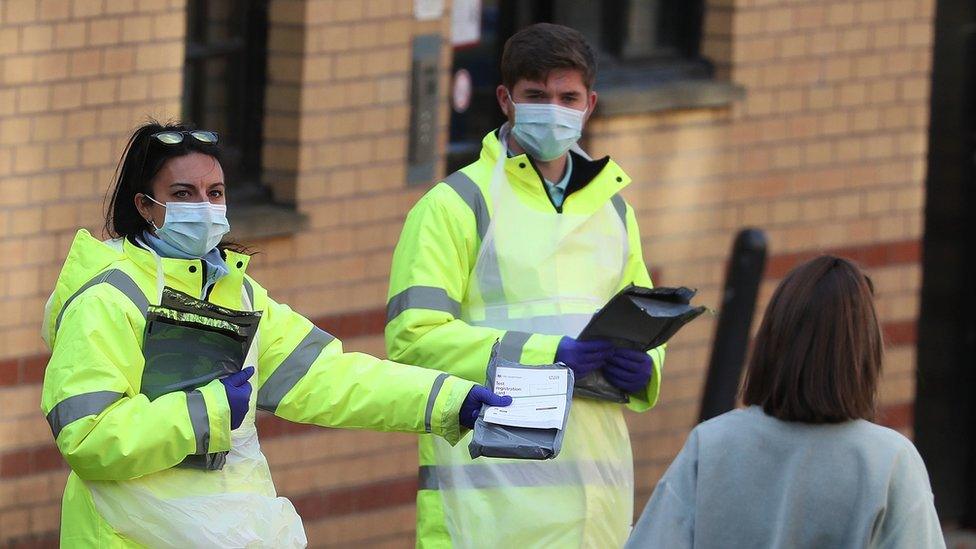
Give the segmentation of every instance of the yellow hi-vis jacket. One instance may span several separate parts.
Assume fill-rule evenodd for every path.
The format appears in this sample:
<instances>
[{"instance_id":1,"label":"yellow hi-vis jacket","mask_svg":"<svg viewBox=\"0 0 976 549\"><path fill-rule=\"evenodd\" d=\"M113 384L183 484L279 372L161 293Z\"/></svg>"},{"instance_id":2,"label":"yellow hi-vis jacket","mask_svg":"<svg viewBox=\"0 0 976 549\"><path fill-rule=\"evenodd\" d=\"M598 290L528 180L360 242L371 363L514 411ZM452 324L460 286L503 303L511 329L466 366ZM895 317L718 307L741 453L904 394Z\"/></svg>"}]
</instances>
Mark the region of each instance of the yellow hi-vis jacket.
<instances>
[{"instance_id":1,"label":"yellow hi-vis jacket","mask_svg":"<svg viewBox=\"0 0 976 549\"><path fill-rule=\"evenodd\" d=\"M97 511L86 481L126 481L172 469L188 456L226 451L231 447L230 410L222 384L217 379L195 391L168 393L151 401L139 391L145 362L142 349L147 306L157 303L157 264L152 253L126 240L100 241L83 229L76 236L48 304L43 335L53 351L44 379L41 407L51 427L58 447L71 469L63 497L61 543L64 547L127 547L137 545L116 532ZM459 409L473 383L432 370L386 362L364 354L343 352L341 342L289 308L270 299L266 291L245 273L249 256L226 250L225 259L230 271L215 284L207 300L228 308L245 309L244 294L262 317L258 328L257 373L251 380L258 407L290 421L333 427L436 434L455 444L462 435L458 422ZM193 295L200 295L203 271L200 260L162 259L166 286ZM192 471L203 479L220 472Z\"/></svg>"},{"instance_id":2,"label":"yellow hi-vis jacket","mask_svg":"<svg viewBox=\"0 0 976 549\"><path fill-rule=\"evenodd\" d=\"M463 322L467 285L474 284L473 271L492 213L490 190L493 169L502 149L495 131L485 136L479 159L435 185L409 212L393 257L385 333L389 358L439 370L481 383L485 380L486 366L492 345L499 339L502 353L525 364L552 364L560 336L504 330ZM525 154L505 159L508 180L519 200L526 206L553 214L590 212L609 201L623 219L630 248L619 288L632 284L648 287L653 286L643 258L640 235L635 213L618 193L631 179L609 158L592 161L574 155L573 179L582 178L583 186L570 182L570 192L561 208L555 208L530 160ZM433 438L422 435L419 446L420 464L420 487L417 500L417 545L425 547L450 547L450 536L444 522L443 502L435 482L427 482L437 464ZM651 350L655 370L644 394L632 395L627 408L639 412L649 410L657 401L666 346ZM580 258L580 269L586 270L586 258ZM526 546L533 546L532 540L525 539ZM536 505L548 505L553 502L540 502ZM508 529L513 525L497 525Z\"/></svg>"}]
</instances>

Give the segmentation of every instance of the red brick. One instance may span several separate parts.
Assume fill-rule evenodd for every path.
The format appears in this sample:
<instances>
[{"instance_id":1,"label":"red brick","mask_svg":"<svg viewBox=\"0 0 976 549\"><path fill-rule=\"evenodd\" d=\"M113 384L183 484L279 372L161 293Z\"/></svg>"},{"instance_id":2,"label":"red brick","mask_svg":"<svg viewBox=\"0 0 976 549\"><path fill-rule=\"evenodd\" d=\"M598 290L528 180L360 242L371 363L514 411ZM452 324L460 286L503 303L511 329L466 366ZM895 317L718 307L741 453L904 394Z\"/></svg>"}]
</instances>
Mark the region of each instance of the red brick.
<instances>
[{"instance_id":1,"label":"red brick","mask_svg":"<svg viewBox=\"0 0 976 549\"><path fill-rule=\"evenodd\" d=\"M17 476L23 476L29 474L31 462L31 454L30 450L16 450L0 455L0 478L7 478Z\"/></svg>"},{"instance_id":2,"label":"red brick","mask_svg":"<svg viewBox=\"0 0 976 549\"><path fill-rule=\"evenodd\" d=\"M331 517L352 514L405 505L414 501L418 487L417 477L406 477L364 485L348 487L322 492L303 495L291 498L299 514L307 521L313 521L327 516Z\"/></svg>"},{"instance_id":3,"label":"red brick","mask_svg":"<svg viewBox=\"0 0 976 549\"><path fill-rule=\"evenodd\" d=\"M889 247L889 261L892 263L906 263L917 262L921 260L921 242L917 241L910 241L906 242L896 243Z\"/></svg>"},{"instance_id":4,"label":"red brick","mask_svg":"<svg viewBox=\"0 0 976 549\"><path fill-rule=\"evenodd\" d=\"M57 549L59 546L59 534L55 533L41 535L37 534L31 535L27 537L7 541L7 545L4 546L10 549Z\"/></svg>"},{"instance_id":5,"label":"red brick","mask_svg":"<svg viewBox=\"0 0 976 549\"><path fill-rule=\"evenodd\" d=\"M917 323L913 320L906 320L904 321L893 321L883 323L882 328L884 335L885 343L889 346L912 345L917 342Z\"/></svg>"},{"instance_id":6,"label":"red brick","mask_svg":"<svg viewBox=\"0 0 976 549\"><path fill-rule=\"evenodd\" d=\"M22 359L21 364L20 383L39 383L43 381L44 373L50 356L45 354Z\"/></svg>"},{"instance_id":7,"label":"red brick","mask_svg":"<svg viewBox=\"0 0 976 549\"><path fill-rule=\"evenodd\" d=\"M773 279L781 278L793 268L803 262L823 254L829 254L847 258L859 263L864 267L881 267L891 265L917 263L920 259L920 243L914 239L910 241L890 242L834 249L812 250L771 256L767 261L766 276Z\"/></svg>"},{"instance_id":8,"label":"red brick","mask_svg":"<svg viewBox=\"0 0 976 549\"><path fill-rule=\"evenodd\" d=\"M19 359L13 359L0 362L0 386L11 386L17 384L19 377Z\"/></svg>"},{"instance_id":9,"label":"red brick","mask_svg":"<svg viewBox=\"0 0 976 549\"><path fill-rule=\"evenodd\" d=\"M347 313L318 318L313 321L315 325L341 339L348 339L357 337L382 334L386 323L386 312L384 307L370 310Z\"/></svg>"},{"instance_id":10,"label":"red brick","mask_svg":"<svg viewBox=\"0 0 976 549\"><path fill-rule=\"evenodd\" d=\"M68 468L67 465L57 447L53 445L41 448L35 448L32 453L32 473L39 473Z\"/></svg>"},{"instance_id":11,"label":"red brick","mask_svg":"<svg viewBox=\"0 0 976 549\"><path fill-rule=\"evenodd\" d=\"M61 469L67 469L67 465L56 446L52 443L41 446L20 449L0 455L0 478L7 478L20 477L53 471Z\"/></svg>"},{"instance_id":12,"label":"red brick","mask_svg":"<svg viewBox=\"0 0 976 549\"><path fill-rule=\"evenodd\" d=\"M913 403L904 403L887 406L879 410L877 419L880 424L890 428L897 429L911 427L913 424L913 417L914 407Z\"/></svg>"},{"instance_id":13,"label":"red brick","mask_svg":"<svg viewBox=\"0 0 976 549\"><path fill-rule=\"evenodd\" d=\"M290 422L272 415L263 412L258 415L256 421L258 431L261 437L266 439L285 436L305 434L323 428L315 425L308 425Z\"/></svg>"}]
</instances>

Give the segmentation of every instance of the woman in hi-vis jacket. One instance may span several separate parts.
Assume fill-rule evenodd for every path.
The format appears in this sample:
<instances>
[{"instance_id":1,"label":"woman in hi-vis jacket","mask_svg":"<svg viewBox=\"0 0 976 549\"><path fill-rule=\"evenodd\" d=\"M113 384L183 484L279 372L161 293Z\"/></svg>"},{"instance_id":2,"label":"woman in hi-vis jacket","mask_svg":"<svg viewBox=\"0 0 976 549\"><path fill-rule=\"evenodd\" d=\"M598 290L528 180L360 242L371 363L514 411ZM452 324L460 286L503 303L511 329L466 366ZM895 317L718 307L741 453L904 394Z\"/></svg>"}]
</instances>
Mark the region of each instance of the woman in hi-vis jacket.
<instances>
[{"instance_id":1,"label":"woman in hi-vis jacket","mask_svg":"<svg viewBox=\"0 0 976 549\"><path fill-rule=\"evenodd\" d=\"M43 335L53 352L44 379L42 406L60 451L72 469L63 496L61 542L65 547L268 547L299 547L307 544L301 520L289 500L277 496L254 425L256 407L291 421L334 427L436 434L455 444L484 403L505 405L508 401L473 383L432 370L387 362L361 353L343 353L341 342L287 306L273 301L262 287L246 274L249 256L219 244L229 229L224 196L234 185L224 180L217 134L184 126L149 123L134 131L120 164L106 227L113 238L102 242L85 230L78 231L46 308Z\"/></svg>"}]
</instances>

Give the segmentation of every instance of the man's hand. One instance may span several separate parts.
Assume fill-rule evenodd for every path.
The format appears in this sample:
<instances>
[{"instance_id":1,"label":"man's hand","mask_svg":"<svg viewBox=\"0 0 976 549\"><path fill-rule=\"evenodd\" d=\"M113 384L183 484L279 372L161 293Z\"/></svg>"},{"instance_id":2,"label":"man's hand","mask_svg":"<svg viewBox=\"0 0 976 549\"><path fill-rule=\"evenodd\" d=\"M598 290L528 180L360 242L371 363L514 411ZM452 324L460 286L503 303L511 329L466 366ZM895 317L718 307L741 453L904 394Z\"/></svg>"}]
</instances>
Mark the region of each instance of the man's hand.
<instances>
[{"instance_id":1,"label":"man's hand","mask_svg":"<svg viewBox=\"0 0 976 549\"><path fill-rule=\"evenodd\" d=\"M636 394L642 392L648 384L653 374L653 361L649 355L642 351L618 348L614 350L603 370L604 377L614 386L630 394Z\"/></svg>"},{"instance_id":2,"label":"man's hand","mask_svg":"<svg viewBox=\"0 0 976 549\"><path fill-rule=\"evenodd\" d=\"M563 363L572 370L576 379L581 379L593 371L605 366L613 353L613 348L610 342L603 340L593 340L583 341L563 336L558 346L555 357L556 361Z\"/></svg>"}]
</instances>

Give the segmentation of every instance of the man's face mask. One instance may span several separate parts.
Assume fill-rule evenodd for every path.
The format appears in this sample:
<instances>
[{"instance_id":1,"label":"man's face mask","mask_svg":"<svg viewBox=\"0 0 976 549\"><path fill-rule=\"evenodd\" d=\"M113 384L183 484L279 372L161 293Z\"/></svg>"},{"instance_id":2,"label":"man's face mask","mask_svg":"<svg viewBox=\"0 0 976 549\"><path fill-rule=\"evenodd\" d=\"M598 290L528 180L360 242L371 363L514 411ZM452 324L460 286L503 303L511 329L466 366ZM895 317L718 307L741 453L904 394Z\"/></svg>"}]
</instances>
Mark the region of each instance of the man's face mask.
<instances>
[{"instance_id":1,"label":"man's face mask","mask_svg":"<svg viewBox=\"0 0 976 549\"><path fill-rule=\"evenodd\" d=\"M515 103L509 92L509 100L514 106L514 121L512 132L518 142L532 157L542 161L549 161L558 158L567 152L580 138L586 110L581 111L553 104Z\"/></svg>"},{"instance_id":2,"label":"man's face mask","mask_svg":"<svg viewBox=\"0 0 976 549\"><path fill-rule=\"evenodd\" d=\"M187 254L196 257L202 257L216 247L230 228L226 215L226 205L203 202L169 202L163 204L146 195L149 199L165 208L166 212L163 227L158 227L150 220L159 238Z\"/></svg>"}]
</instances>

